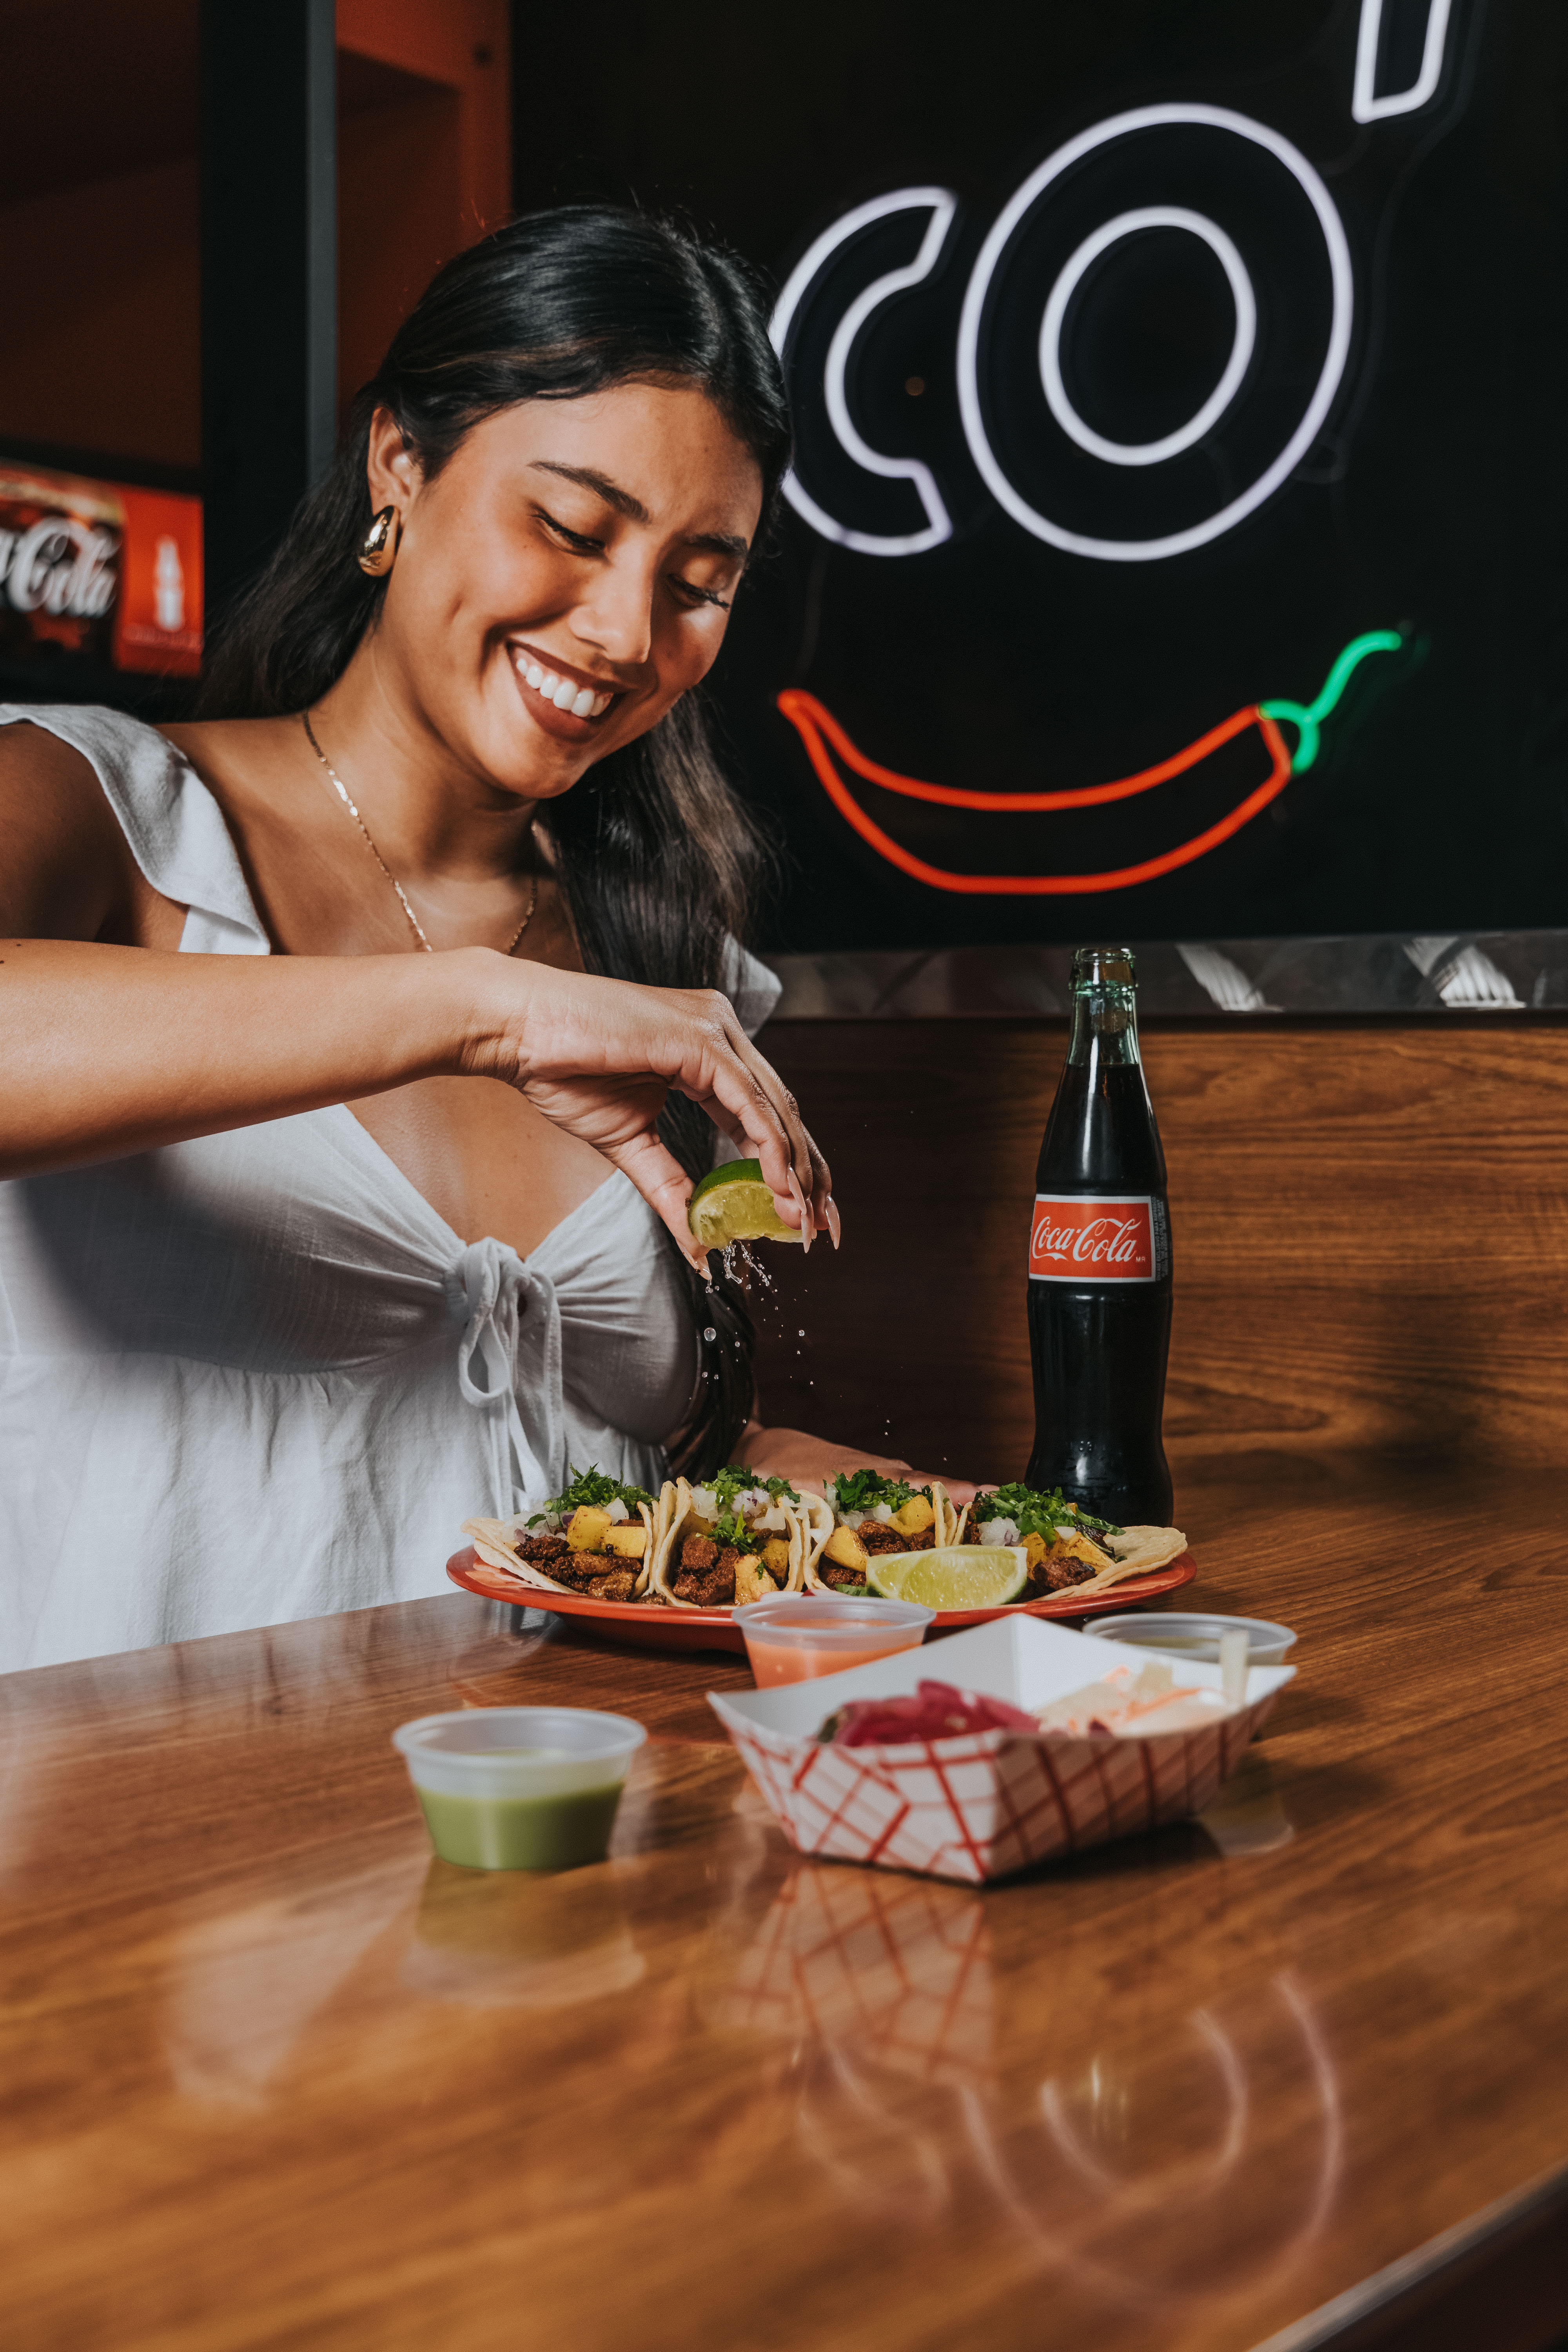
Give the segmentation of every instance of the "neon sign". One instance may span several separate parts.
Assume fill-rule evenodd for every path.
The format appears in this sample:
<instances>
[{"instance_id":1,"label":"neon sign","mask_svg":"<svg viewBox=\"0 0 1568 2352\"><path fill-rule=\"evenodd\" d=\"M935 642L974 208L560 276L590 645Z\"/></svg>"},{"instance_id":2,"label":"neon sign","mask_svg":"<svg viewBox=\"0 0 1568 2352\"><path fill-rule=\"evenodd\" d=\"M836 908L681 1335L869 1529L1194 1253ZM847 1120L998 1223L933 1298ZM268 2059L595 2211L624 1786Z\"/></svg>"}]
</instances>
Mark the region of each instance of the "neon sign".
<instances>
[{"instance_id":1,"label":"neon sign","mask_svg":"<svg viewBox=\"0 0 1568 2352\"><path fill-rule=\"evenodd\" d=\"M910 480L921 499L927 520L925 530L900 536L858 532L838 522L805 489L793 468L783 485L789 503L823 537L859 552L881 555L912 555L952 537L952 523L931 469L919 460L889 458L869 448L852 421L845 384L852 349L873 312L890 296L921 281L934 267L956 212L957 198L946 190L928 186L900 191L854 208L815 241L784 285L771 322L771 336L782 359L800 302L833 257L853 237L881 221L904 211L928 209L931 217L914 262L875 279L846 310L830 343L825 369L824 403L834 435L846 454L868 472L888 478Z\"/></svg>"},{"instance_id":2,"label":"neon sign","mask_svg":"<svg viewBox=\"0 0 1568 2352\"><path fill-rule=\"evenodd\" d=\"M1363 0L1359 26L1352 107L1353 121L1363 124L1420 110L1434 97L1442 71L1451 0L1429 0L1421 64L1415 82L1404 91L1374 95L1384 0Z\"/></svg>"},{"instance_id":3,"label":"neon sign","mask_svg":"<svg viewBox=\"0 0 1568 2352\"><path fill-rule=\"evenodd\" d=\"M1275 699L1244 707L1183 750L1154 766L1103 784L1041 793L990 793L925 782L884 768L862 752L819 699L803 689L785 689L776 705L796 729L816 775L838 812L877 854L909 877L932 888L961 895L1033 897L1093 894L1150 881L1191 864L1231 837L1280 793L1292 776L1311 766L1319 753L1321 726L1337 706L1356 667L1372 654L1396 651L1405 640L1394 631L1365 632L1342 649L1311 705ZM972 875L937 866L903 847L868 815L840 774L834 755L863 781L904 798L983 814L1046 814L1109 803L1141 795L1194 769L1228 742L1255 727L1270 761L1268 774L1226 816L1180 845L1136 863L1094 874ZM1293 754L1279 730L1284 723L1298 736Z\"/></svg>"},{"instance_id":4,"label":"neon sign","mask_svg":"<svg viewBox=\"0 0 1568 2352\"><path fill-rule=\"evenodd\" d=\"M1060 270L1046 307L1040 335L1039 364L1047 402L1060 426L1086 451L1113 464L1136 467L1158 463L1195 445L1225 412L1244 377L1256 342L1257 306L1250 278L1236 243L1208 217L1182 206L1153 205L1123 212L1086 237ZM1120 240L1144 229L1162 226L1184 229L1207 243L1219 259L1229 282L1235 318L1232 348L1216 387L1185 424L1163 436L1139 444L1115 443L1089 427L1069 401L1061 372L1060 344L1067 307L1093 262Z\"/></svg>"},{"instance_id":5,"label":"neon sign","mask_svg":"<svg viewBox=\"0 0 1568 2352\"><path fill-rule=\"evenodd\" d=\"M1025 531L1068 554L1104 562L1152 562L1174 557L1213 541L1269 500L1310 451L1331 413L1349 358L1355 303L1352 256L1340 215L1320 174L1294 145L1268 125L1231 110L1198 102L1145 105L1108 118L1067 141L1021 183L987 233L971 273L959 320L954 363L964 439L979 476L997 505ZM1130 536L1079 528L1049 512L1019 485L999 444L988 383L1016 325L1001 281L1015 247L1070 176L1092 156L1173 130L1241 142L1279 168L1311 211L1327 274L1328 321L1315 375L1281 444L1239 492L1181 527ZM1165 203L1122 209L1085 236L1055 275L1037 336L1038 369L1048 419L1070 446L1113 468L1157 468L1205 444L1246 401L1258 331L1258 295L1235 237L1195 206ZM1074 299L1089 272L1119 243L1151 230L1177 231L1205 243L1223 268L1232 310L1231 346L1215 383L1184 424L1141 443L1114 440L1087 423L1070 396L1064 373L1064 343L1071 338ZM819 397L837 448L868 476L910 483L924 513L923 528L899 532L863 531L838 519L794 471L784 491L795 510L825 539L859 553L908 557L936 548L953 536L948 503L929 465L874 450L855 423L849 389L853 361L873 315L896 296L929 280L948 244L959 205L952 190L924 185L899 190L853 207L817 237L786 281L772 322L773 343L790 367L801 326L832 266L856 240L901 214L925 212L928 223L914 259L878 277L847 304L828 345ZM1442 78L1452 0L1428 0L1419 72L1404 90L1376 92L1384 0L1361 0L1351 113L1362 124L1414 113L1432 101ZM813 387L796 383L796 404L815 405Z\"/></svg>"}]
</instances>

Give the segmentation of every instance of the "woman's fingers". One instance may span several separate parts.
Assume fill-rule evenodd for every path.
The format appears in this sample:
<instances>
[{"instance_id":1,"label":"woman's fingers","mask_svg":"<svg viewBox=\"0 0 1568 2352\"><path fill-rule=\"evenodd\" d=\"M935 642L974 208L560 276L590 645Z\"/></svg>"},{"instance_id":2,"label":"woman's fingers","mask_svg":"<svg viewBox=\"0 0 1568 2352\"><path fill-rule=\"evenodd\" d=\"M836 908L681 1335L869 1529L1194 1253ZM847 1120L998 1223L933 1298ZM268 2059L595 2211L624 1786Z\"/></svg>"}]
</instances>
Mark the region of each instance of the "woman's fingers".
<instances>
[{"instance_id":1,"label":"woman's fingers","mask_svg":"<svg viewBox=\"0 0 1568 2352\"><path fill-rule=\"evenodd\" d=\"M826 1223L826 1203L831 1191L831 1177L826 1161L801 1117L798 1104L777 1073L748 1038L743 1040L743 1056L758 1083L765 1091L789 1140L791 1192L802 1213L803 1233L808 1223L813 1231Z\"/></svg>"},{"instance_id":2,"label":"woman's fingers","mask_svg":"<svg viewBox=\"0 0 1568 2352\"><path fill-rule=\"evenodd\" d=\"M605 1155L626 1174L665 1223L689 1265L705 1279L709 1273L708 1259L690 1232L688 1209L693 1181L653 1131L645 1131L626 1143L607 1150Z\"/></svg>"},{"instance_id":3,"label":"woman's fingers","mask_svg":"<svg viewBox=\"0 0 1568 2352\"><path fill-rule=\"evenodd\" d=\"M807 1248L818 1227L827 1224L826 1203L831 1192L831 1176L826 1160L801 1118L798 1104L779 1076L741 1029L727 1001L721 999L721 1018L730 1053L719 1066L730 1083L715 1085L719 1098L740 1124L757 1158L785 1222L798 1223ZM793 1203L797 1214L792 1219L785 1203Z\"/></svg>"},{"instance_id":4,"label":"woman's fingers","mask_svg":"<svg viewBox=\"0 0 1568 2352\"><path fill-rule=\"evenodd\" d=\"M549 1118L591 1142L629 1174L691 1256L684 1207L690 1187L652 1133L663 1090L673 1087L696 1102L745 1157L756 1158L784 1222L799 1230L805 1247L821 1229L838 1238L837 1214L831 1202L831 1174L786 1085L744 1034L729 1000L717 991L654 990L594 976L535 968L529 975L525 1018L514 1045L516 1082ZM475 1059L477 1074L491 1074L482 1059ZM508 982L521 984L513 966Z\"/></svg>"}]
</instances>

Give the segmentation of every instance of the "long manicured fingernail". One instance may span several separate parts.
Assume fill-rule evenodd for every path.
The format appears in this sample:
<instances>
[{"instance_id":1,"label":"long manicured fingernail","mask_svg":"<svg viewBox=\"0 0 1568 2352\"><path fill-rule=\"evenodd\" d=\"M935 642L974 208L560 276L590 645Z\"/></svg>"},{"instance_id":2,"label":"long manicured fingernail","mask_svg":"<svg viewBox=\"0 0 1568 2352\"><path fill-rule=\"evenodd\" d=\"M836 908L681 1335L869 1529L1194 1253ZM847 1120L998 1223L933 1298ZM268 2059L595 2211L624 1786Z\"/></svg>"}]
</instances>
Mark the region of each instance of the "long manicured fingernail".
<instances>
[{"instance_id":1,"label":"long manicured fingernail","mask_svg":"<svg viewBox=\"0 0 1568 2352\"><path fill-rule=\"evenodd\" d=\"M800 1234L803 1253L808 1255L815 1233L814 1221L800 1183L792 1167L787 1172L790 1190L800 1213Z\"/></svg>"},{"instance_id":2,"label":"long manicured fingernail","mask_svg":"<svg viewBox=\"0 0 1568 2352\"><path fill-rule=\"evenodd\" d=\"M825 1219L832 1244L836 1251L841 1246L841 1220L833 1197L830 1193L826 1198L825 1205Z\"/></svg>"}]
</instances>

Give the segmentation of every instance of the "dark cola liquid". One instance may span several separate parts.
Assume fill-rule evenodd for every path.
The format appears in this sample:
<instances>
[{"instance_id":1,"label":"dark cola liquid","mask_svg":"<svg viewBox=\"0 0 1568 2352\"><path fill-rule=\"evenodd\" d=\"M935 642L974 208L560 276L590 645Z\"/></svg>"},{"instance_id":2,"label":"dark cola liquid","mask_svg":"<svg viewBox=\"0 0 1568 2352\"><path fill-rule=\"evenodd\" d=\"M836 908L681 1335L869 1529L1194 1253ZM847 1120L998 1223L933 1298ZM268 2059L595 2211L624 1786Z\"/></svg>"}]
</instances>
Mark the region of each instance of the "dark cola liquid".
<instances>
[{"instance_id":1,"label":"dark cola liquid","mask_svg":"<svg viewBox=\"0 0 1568 2352\"><path fill-rule=\"evenodd\" d=\"M1162 1443L1162 1418L1172 1313L1172 1285L1164 1162L1140 1062L1129 992L1129 1009L1106 1020L1104 1003L1077 1003L1073 1042L1047 1126L1037 1172L1037 1194L1066 1197L1071 1205L1056 1213L1062 1225L1102 1226L1110 1235L1134 1221L1150 1234L1157 1279L1100 1279L1089 1258L1080 1276L1042 1279L1030 1273L1027 1305L1036 1410L1036 1440L1025 1480L1032 1489L1056 1488L1094 1514L1121 1524L1171 1524L1173 1486ZM1128 1197L1152 1202L1152 1210L1125 1206ZM1090 1195L1111 1196L1101 1204L1085 1201Z\"/></svg>"}]
</instances>

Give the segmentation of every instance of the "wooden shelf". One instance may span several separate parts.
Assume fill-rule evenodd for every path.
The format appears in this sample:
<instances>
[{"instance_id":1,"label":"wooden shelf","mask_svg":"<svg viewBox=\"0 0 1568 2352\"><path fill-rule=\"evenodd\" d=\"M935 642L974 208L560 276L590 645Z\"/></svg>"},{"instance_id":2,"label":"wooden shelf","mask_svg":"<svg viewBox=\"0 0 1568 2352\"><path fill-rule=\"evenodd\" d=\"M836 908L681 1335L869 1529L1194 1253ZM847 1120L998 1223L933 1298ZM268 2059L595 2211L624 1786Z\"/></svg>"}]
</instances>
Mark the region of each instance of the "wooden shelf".
<instances>
[{"instance_id":1,"label":"wooden shelf","mask_svg":"<svg viewBox=\"0 0 1568 2352\"><path fill-rule=\"evenodd\" d=\"M150 467L168 488L201 466L199 10L195 0L142 0L129 13L106 0L69 0L11 13L0 101L0 303L8 329L0 355L0 449L24 454L43 445L102 473ZM509 12L500 0L339 0L338 26L340 379L347 394L373 373L397 323L439 264L505 215L510 205Z\"/></svg>"}]
</instances>

